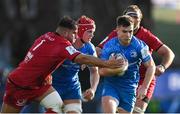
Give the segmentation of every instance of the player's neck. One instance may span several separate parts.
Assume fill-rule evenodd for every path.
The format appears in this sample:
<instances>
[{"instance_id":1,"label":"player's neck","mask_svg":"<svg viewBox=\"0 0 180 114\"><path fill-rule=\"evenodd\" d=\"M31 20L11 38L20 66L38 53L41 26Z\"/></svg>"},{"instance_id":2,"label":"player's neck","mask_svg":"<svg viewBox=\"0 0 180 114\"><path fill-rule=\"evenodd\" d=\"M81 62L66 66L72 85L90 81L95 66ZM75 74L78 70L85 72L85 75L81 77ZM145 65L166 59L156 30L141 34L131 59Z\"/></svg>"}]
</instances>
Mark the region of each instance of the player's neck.
<instances>
[{"instance_id":1,"label":"player's neck","mask_svg":"<svg viewBox=\"0 0 180 114\"><path fill-rule=\"evenodd\" d=\"M68 32L67 33L67 29L58 27L55 32L64 38L67 39L66 37Z\"/></svg>"},{"instance_id":2,"label":"player's neck","mask_svg":"<svg viewBox=\"0 0 180 114\"><path fill-rule=\"evenodd\" d=\"M80 38L77 38L74 44L72 45L77 49L78 49L82 47L83 47L84 43L82 42Z\"/></svg>"},{"instance_id":3,"label":"player's neck","mask_svg":"<svg viewBox=\"0 0 180 114\"><path fill-rule=\"evenodd\" d=\"M118 38L120 44L124 46L126 46L130 45L131 40L128 41L124 41Z\"/></svg>"}]
</instances>

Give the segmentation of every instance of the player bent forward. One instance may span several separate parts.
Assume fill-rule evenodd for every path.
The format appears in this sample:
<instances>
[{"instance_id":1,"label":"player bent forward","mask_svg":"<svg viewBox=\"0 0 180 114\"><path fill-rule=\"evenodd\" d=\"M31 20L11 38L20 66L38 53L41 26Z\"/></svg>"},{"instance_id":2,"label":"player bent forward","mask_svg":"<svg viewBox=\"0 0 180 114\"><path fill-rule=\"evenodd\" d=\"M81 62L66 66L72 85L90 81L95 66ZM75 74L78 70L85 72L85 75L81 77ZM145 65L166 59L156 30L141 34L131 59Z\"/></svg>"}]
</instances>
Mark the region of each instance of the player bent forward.
<instances>
[{"instance_id":1,"label":"player bent forward","mask_svg":"<svg viewBox=\"0 0 180 114\"><path fill-rule=\"evenodd\" d=\"M65 60L61 66L57 69L56 70L52 75L53 80L52 81L52 85L57 91L61 97L63 101L64 105L63 110L64 113L81 113L82 111L82 102L81 100L82 98L86 100L87 101L92 100L96 91L97 86L99 82L99 77L98 68L94 66L88 66L90 74L90 88L89 88L82 94L81 89L81 85L79 81L79 76L78 74L80 70L84 65L77 64L69 60ZM96 52L95 47L91 42L92 38L93 38L94 34L96 28L94 20L84 15L77 20L78 27L78 31L77 38L73 45L77 50L85 54L96 56L97 56Z\"/></svg>"},{"instance_id":2,"label":"player bent forward","mask_svg":"<svg viewBox=\"0 0 180 114\"><path fill-rule=\"evenodd\" d=\"M12 113L10 112L16 113L20 112L23 107L27 104L32 101L36 101L38 102L47 109L47 112L62 112L61 108L63 104L60 96L51 85L50 75L57 67L61 65L64 60L67 59L72 60L77 63L84 64L93 65L101 67L107 67L116 68L120 66L120 60L114 61L115 60L104 61L99 59L95 57L82 54L73 47L71 43L75 42L75 37L77 33L77 25L75 21L69 17L66 16L61 19L55 32L49 32L39 37L34 43L27 53L25 58L19 65L15 70L10 73L7 80L5 94L4 93L3 103L1 111L3 113Z\"/></svg>"}]
</instances>

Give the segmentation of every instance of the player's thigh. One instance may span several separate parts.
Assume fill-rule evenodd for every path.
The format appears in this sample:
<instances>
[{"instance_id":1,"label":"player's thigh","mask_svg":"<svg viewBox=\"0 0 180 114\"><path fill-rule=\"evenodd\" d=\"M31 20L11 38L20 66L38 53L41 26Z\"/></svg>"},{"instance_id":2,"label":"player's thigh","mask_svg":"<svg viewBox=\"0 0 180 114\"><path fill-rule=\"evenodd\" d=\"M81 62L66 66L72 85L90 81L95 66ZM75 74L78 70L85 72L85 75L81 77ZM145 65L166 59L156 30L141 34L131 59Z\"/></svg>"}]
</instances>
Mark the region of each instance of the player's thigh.
<instances>
[{"instance_id":1,"label":"player's thigh","mask_svg":"<svg viewBox=\"0 0 180 114\"><path fill-rule=\"evenodd\" d=\"M64 100L77 99L81 99L82 94L80 86L74 86L73 88L71 87L66 89L66 90L61 88L57 89L56 89L60 95L63 100L64 102ZM61 91L58 90L62 89L61 90Z\"/></svg>"},{"instance_id":2,"label":"player's thigh","mask_svg":"<svg viewBox=\"0 0 180 114\"><path fill-rule=\"evenodd\" d=\"M114 85L110 84L108 84L104 83L103 86L103 88L102 97L103 95L102 100L102 107L104 112L109 113L115 113L116 111L116 109L119 103L119 99L118 92L115 86L114 88Z\"/></svg>"},{"instance_id":3,"label":"player's thigh","mask_svg":"<svg viewBox=\"0 0 180 114\"><path fill-rule=\"evenodd\" d=\"M81 99L65 99L67 100L63 100L64 105L64 109L63 109L65 113L71 113L69 112L74 113L81 113L82 111L82 104Z\"/></svg>"},{"instance_id":4,"label":"player's thigh","mask_svg":"<svg viewBox=\"0 0 180 114\"><path fill-rule=\"evenodd\" d=\"M55 89L51 86L49 87L48 87L46 91L39 96L36 100L40 102L40 101L46 97L46 96L55 91Z\"/></svg>"},{"instance_id":5,"label":"player's thigh","mask_svg":"<svg viewBox=\"0 0 180 114\"><path fill-rule=\"evenodd\" d=\"M118 102L116 98L114 98L111 96L103 96L102 99L102 106L104 113L115 113L116 111L117 105L118 107Z\"/></svg>"},{"instance_id":6,"label":"player's thigh","mask_svg":"<svg viewBox=\"0 0 180 114\"><path fill-rule=\"evenodd\" d=\"M20 108L16 108L9 105L5 103L3 103L1 109L1 113L18 113L22 110Z\"/></svg>"},{"instance_id":7,"label":"player's thigh","mask_svg":"<svg viewBox=\"0 0 180 114\"><path fill-rule=\"evenodd\" d=\"M41 103L40 104L46 108L48 110L52 110L53 112L57 112L61 113L62 112L62 108L63 102L60 96L56 90L55 90L51 85L45 93L44 91L44 95L43 93L37 100Z\"/></svg>"},{"instance_id":8,"label":"player's thigh","mask_svg":"<svg viewBox=\"0 0 180 114\"><path fill-rule=\"evenodd\" d=\"M25 106L30 97L27 95L29 95L29 91L27 90L22 89L16 86L8 81L7 80L6 87L6 88L3 99L3 103L1 111L4 112L20 112L20 110L23 109L21 108Z\"/></svg>"},{"instance_id":9,"label":"player's thigh","mask_svg":"<svg viewBox=\"0 0 180 114\"><path fill-rule=\"evenodd\" d=\"M135 91L131 90L132 91L124 91L123 89L118 91L120 100L118 101L120 101L118 107L119 107L125 110L122 112L126 111L130 113L133 112L133 109L135 105L136 100L136 96Z\"/></svg>"}]
</instances>

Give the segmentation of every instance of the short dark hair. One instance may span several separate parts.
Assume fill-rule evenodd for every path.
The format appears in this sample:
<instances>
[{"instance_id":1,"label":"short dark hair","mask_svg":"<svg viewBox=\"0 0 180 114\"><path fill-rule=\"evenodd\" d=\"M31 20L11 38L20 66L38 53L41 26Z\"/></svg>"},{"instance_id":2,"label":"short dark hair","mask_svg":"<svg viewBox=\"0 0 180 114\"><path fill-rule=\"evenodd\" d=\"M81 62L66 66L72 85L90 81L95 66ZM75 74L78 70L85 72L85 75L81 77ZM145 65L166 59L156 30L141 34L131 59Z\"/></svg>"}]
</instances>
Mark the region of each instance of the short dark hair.
<instances>
[{"instance_id":1,"label":"short dark hair","mask_svg":"<svg viewBox=\"0 0 180 114\"><path fill-rule=\"evenodd\" d=\"M58 24L59 27L62 27L70 29L75 29L73 30L77 29L77 24L75 20L74 20L69 16L63 16L65 17L61 18Z\"/></svg>"},{"instance_id":2,"label":"short dark hair","mask_svg":"<svg viewBox=\"0 0 180 114\"><path fill-rule=\"evenodd\" d=\"M127 15L122 15L124 16L118 16L116 20L117 27L118 26L120 26L127 27L131 25L134 25L134 21L133 21L132 17L131 17Z\"/></svg>"}]
</instances>

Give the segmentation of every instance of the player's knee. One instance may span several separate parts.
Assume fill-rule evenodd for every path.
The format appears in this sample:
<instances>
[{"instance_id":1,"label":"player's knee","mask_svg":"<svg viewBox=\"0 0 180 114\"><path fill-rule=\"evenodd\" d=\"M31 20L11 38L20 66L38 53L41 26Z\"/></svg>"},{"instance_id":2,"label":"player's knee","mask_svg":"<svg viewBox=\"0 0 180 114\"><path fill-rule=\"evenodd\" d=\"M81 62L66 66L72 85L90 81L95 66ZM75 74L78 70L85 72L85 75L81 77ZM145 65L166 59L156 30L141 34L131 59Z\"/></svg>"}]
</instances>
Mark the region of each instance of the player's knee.
<instances>
[{"instance_id":1,"label":"player's knee","mask_svg":"<svg viewBox=\"0 0 180 114\"><path fill-rule=\"evenodd\" d=\"M48 95L43 99L41 100L40 104L46 108L46 109L50 109L55 112L60 112L61 114L62 110L62 107L63 103L61 98L57 92L55 91L53 92Z\"/></svg>"},{"instance_id":2,"label":"player's knee","mask_svg":"<svg viewBox=\"0 0 180 114\"><path fill-rule=\"evenodd\" d=\"M145 111L139 107L135 106L133 112L135 113L144 114Z\"/></svg>"},{"instance_id":3,"label":"player's knee","mask_svg":"<svg viewBox=\"0 0 180 114\"><path fill-rule=\"evenodd\" d=\"M64 106L64 111L65 113L69 112L73 112L80 113L82 112L82 107L80 103L73 103L65 105Z\"/></svg>"}]
</instances>

